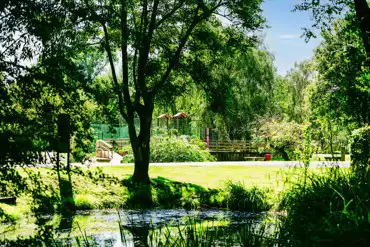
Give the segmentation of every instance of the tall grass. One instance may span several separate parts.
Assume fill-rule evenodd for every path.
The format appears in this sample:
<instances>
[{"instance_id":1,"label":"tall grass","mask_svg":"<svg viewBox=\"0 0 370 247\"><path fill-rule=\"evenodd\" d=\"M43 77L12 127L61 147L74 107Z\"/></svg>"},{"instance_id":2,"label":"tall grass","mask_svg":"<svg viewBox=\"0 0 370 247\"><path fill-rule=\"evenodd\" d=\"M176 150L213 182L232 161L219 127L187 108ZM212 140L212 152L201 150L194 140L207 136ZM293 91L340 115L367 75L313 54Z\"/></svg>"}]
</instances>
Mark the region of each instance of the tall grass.
<instances>
[{"instance_id":1,"label":"tall grass","mask_svg":"<svg viewBox=\"0 0 370 247\"><path fill-rule=\"evenodd\" d=\"M272 207L268 202L267 194L267 190L263 190L256 187L251 187L253 188L248 189L240 182L235 183L231 181L227 181L225 188L225 196L227 208L233 210L237 210L253 212L260 212L267 211Z\"/></svg>"},{"instance_id":2,"label":"tall grass","mask_svg":"<svg viewBox=\"0 0 370 247\"><path fill-rule=\"evenodd\" d=\"M306 177L296 183L291 190L285 193L280 204L280 209L287 211L287 216L282 218L282 222L280 232L281 237L292 246L370 246L370 185L366 182L360 182L354 173L337 168L333 168L321 173L308 172Z\"/></svg>"}]
</instances>

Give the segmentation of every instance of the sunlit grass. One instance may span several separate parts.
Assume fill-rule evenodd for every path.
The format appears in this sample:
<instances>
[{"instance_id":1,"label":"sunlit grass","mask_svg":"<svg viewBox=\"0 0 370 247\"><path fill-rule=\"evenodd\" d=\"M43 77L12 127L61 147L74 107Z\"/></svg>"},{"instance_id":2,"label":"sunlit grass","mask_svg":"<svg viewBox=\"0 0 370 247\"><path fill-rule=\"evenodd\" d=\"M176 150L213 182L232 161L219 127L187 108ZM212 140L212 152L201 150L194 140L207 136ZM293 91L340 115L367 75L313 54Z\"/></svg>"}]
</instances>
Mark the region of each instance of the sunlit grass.
<instances>
[{"instance_id":1,"label":"sunlit grass","mask_svg":"<svg viewBox=\"0 0 370 247\"><path fill-rule=\"evenodd\" d=\"M164 167L154 166L150 167L150 175L155 185L152 191L155 206L164 207L179 205L184 205L191 208L201 207L203 203L209 203L198 199L198 196L205 192L199 192L204 189L219 189L225 190L227 183L239 184L251 192L253 186L267 191L267 196L268 204L273 205L277 205L279 198L281 192L289 190L292 185L302 176L302 168L261 167L251 166L243 166L221 165L219 166L190 166ZM130 197L128 187L122 184L123 180L129 178L133 172L133 166L114 166L112 167L95 167L89 168L85 167L79 170L74 169L72 173L73 191L77 209L87 210L85 209L129 208L128 201ZM23 194L17 200L17 206L11 206L4 204L0 204L0 208L15 221L25 217L31 212L31 200L27 195ZM34 169L31 171L40 173L40 177L45 184L54 187L58 192L58 182L56 172L51 169L41 168L43 169ZM225 193L215 193L211 198L211 207L215 202L218 206L225 205ZM161 189L164 185L173 190L171 195ZM309 169L309 173L320 173L326 169ZM179 196L181 204L173 204L173 200ZM26 177L28 172L21 170L22 176ZM188 184L176 184L172 182L175 181ZM209 190L204 193L212 193Z\"/></svg>"},{"instance_id":2,"label":"sunlit grass","mask_svg":"<svg viewBox=\"0 0 370 247\"><path fill-rule=\"evenodd\" d=\"M286 174L291 172L288 168L272 167L240 166L225 165L223 166L185 166L167 167L151 166L149 172L151 178L162 177L176 181L196 184L208 188L222 188L227 181L241 182L247 187L253 187L251 186L282 188ZM114 166L110 167L102 167L103 172L109 174L117 176L121 178L125 178L133 174L134 169L133 166Z\"/></svg>"}]
</instances>

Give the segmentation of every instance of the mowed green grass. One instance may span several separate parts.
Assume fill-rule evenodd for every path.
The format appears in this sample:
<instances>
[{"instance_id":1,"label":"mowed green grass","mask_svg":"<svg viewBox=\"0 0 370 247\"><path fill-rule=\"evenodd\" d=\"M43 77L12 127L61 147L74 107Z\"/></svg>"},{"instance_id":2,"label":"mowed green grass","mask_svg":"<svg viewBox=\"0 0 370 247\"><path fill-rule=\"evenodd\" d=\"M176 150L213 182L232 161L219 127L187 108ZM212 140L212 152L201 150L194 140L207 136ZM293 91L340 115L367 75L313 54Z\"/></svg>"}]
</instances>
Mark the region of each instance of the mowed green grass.
<instances>
[{"instance_id":1,"label":"mowed green grass","mask_svg":"<svg viewBox=\"0 0 370 247\"><path fill-rule=\"evenodd\" d=\"M255 186L281 190L287 178L292 176L296 170L282 167L268 167L246 166L220 165L218 166L170 166L166 167L160 166L151 166L149 172L151 178L162 177L176 181L196 184L206 188L222 188L227 181L240 182L244 184L247 187ZM101 167L103 172L120 178L124 178L133 174L134 168L133 166L114 166L110 167Z\"/></svg>"}]
</instances>

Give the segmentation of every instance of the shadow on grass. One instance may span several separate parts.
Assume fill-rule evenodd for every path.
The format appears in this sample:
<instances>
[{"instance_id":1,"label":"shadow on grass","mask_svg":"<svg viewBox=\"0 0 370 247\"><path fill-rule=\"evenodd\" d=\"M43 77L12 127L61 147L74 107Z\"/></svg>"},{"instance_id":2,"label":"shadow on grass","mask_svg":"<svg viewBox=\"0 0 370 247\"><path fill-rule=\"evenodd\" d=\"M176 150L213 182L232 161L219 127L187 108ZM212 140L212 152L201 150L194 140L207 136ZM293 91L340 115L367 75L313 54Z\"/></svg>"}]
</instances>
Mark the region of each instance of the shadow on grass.
<instances>
[{"instance_id":1,"label":"shadow on grass","mask_svg":"<svg viewBox=\"0 0 370 247\"><path fill-rule=\"evenodd\" d=\"M260 212L269 210L271 206L267 201L267 191L261 190L255 187L247 189L240 183L227 182L224 189L208 189L195 184L174 181L163 177L151 179L151 185L135 185L130 178L123 180L122 184L128 188L129 194L126 203L126 208L150 208L154 207L165 208L183 208L188 209L211 208L227 208L233 210L237 210L255 212Z\"/></svg>"}]
</instances>

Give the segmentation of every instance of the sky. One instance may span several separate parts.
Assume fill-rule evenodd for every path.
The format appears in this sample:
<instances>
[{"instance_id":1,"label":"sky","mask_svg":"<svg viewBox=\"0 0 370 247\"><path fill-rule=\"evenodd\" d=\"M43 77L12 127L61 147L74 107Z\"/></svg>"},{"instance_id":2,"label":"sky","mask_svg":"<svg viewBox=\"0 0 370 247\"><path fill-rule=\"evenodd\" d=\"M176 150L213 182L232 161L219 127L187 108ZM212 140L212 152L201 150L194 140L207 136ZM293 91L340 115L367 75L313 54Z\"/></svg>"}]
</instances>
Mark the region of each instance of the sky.
<instances>
[{"instance_id":1,"label":"sky","mask_svg":"<svg viewBox=\"0 0 370 247\"><path fill-rule=\"evenodd\" d=\"M302 28L311 26L312 22L310 18L310 13L306 12L293 12L291 11L298 0L265 0L262 6L267 23L270 27L263 32L265 36L265 44L267 48L275 57L275 64L278 74L283 75L293 67L295 62L300 62L312 57L314 48L320 43L320 39L312 39L307 44L302 36L303 30Z\"/></svg>"}]
</instances>

